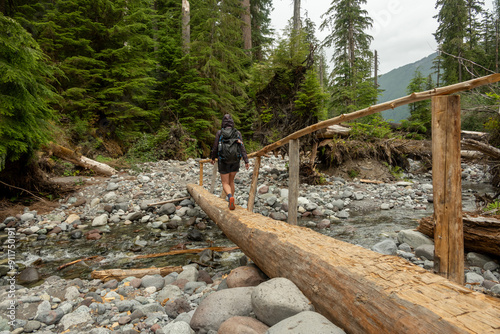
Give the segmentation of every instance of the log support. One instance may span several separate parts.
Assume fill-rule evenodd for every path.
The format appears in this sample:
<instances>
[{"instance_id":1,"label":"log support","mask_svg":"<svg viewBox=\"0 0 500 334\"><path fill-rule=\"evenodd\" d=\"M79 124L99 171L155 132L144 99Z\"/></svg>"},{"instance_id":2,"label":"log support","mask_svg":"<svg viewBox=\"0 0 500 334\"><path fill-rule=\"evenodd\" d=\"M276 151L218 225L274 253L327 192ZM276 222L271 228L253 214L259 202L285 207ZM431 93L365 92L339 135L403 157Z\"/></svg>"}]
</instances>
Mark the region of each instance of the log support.
<instances>
[{"instance_id":1,"label":"log support","mask_svg":"<svg viewBox=\"0 0 500 334\"><path fill-rule=\"evenodd\" d=\"M217 179L217 169L218 167L214 164L213 166L211 182L210 191L213 195L215 192L215 187Z\"/></svg>"},{"instance_id":2,"label":"log support","mask_svg":"<svg viewBox=\"0 0 500 334\"><path fill-rule=\"evenodd\" d=\"M261 162L261 158L260 156L256 158L253 172L251 185L249 194L249 198L247 206L247 210L251 212L253 212L254 205L255 201L257 186L259 173Z\"/></svg>"},{"instance_id":3,"label":"log support","mask_svg":"<svg viewBox=\"0 0 500 334\"><path fill-rule=\"evenodd\" d=\"M349 333L362 334L465 333L498 333L500 326L500 300L468 289L445 278L434 274L399 257L383 255L321 234L307 228L292 225L250 212L238 206L233 210L229 210L225 201L214 196L200 186L189 184L188 189L193 198L229 239L239 246L244 253L253 260L260 269L270 277L285 277L294 282L320 313Z\"/></svg>"},{"instance_id":4,"label":"log support","mask_svg":"<svg viewBox=\"0 0 500 334\"><path fill-rule=\"evenodd\" d=\"M434 235L435 247L434 268L437 273L459 284L464 284L464 252L461 187L460 138L460 96L452 95L432 97L432 161L434 208L434 220L436 224Z\"/></svg>"},{"instance_id":5,"label":"log support","mask_svg":"<svg viewBox=\"0 0 500 334\"><path fill-rule=\"evenodd\" d=\"M294 139L289 142L289 183L288 206L288 223L293 225L297 225L297 208L299 192L299 150L300 146L299 139Z\"/></svg>"}]
</instances>

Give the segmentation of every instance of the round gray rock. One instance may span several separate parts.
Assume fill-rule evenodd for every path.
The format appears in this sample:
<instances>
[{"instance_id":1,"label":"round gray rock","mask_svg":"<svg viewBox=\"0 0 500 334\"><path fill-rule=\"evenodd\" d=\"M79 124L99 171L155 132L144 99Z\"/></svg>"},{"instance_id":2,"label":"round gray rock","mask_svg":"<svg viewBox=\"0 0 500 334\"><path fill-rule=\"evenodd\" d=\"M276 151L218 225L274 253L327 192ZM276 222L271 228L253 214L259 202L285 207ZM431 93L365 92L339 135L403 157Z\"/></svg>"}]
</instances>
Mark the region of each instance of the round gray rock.
<instances>
[{"instance_id":1,"label":"round gray rock","mask_svg":"<svg viewBox=\"0 0 500 334\"><path fill-rule=\"evenodd\" d=\"M297 314L303 311L313 311L314 309L310 302L293 282L285 278L277 277L262 283L256 287L252 294L252 306L257 319L271 327L282 320Z\"/></svg>"},{"instance_id":2,"label":"round gray rock","mask_svg":"<svg viewBox=\"0 0 500 334\"><path fill-rule=\"evenodd\" d=\"M318 313L309 311L305 311L285 319L270 328L265 334L312 334L310 333L319 334L345 334L344 330L343 330L332 323L325 317Z\"/></svg>"}]
</instances>

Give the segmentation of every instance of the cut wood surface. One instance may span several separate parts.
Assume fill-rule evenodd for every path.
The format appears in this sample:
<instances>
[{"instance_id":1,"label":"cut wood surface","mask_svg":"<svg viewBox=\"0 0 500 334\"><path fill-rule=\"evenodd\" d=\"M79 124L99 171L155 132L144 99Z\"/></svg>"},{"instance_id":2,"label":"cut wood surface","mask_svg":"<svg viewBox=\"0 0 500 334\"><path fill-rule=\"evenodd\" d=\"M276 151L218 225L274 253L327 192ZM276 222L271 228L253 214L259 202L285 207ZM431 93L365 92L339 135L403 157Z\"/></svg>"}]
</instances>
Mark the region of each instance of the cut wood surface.
<instances>
[{"instance_id":1,"label":"cut wood surface","mask_svg":"<svg viewBox=\"0 0 500 334\"><path fill-rule=\"evenodd\" d=\"M238 206L233 210L228 210L226 202L212 195L200 186L189 184L188 189L194 199L227 236L270 277L284 277L293 281L315 306L316 310L349 333L398 333L418 334L455 333L498 333L500 329L500 300L472 291L395 256L382 255L363 248L334 239L303 227L295 226L250 212Z\"/></svg>"},{"instance_id":2,"label":"cut wood surface","mask_svg":"<svg viewBox=\"0 0 500 334\"><path fill-rule=\"evenodd\" d=\"M327 128L319 130L316 135L319 138L332 138L335 136L347 136L350 132L351 128L339 125L331 125L333 126L328 126Z\"/></svg>"},{"instance_id":3,"label":"cut wood surface","mask_svg":"<svg viewBox=\"0 0 500 334\"><path fill-rule=\"evenodd\" d=\"M161 276L165 276L173 272L181 273L183 270L181 266L171 266L167 267L155 268L155 267L140 269L111 269L95 271L90 272L93 279L99 279L104 282L106 282L112 279L119 281L132 276L137 278L141 278L147 275L153 275L160 274Z\"/></svg>"},{"instance_id":4,"label":"cut wood surface","mask_svg":"<svg viewBox=\"0 0 500 334\"><path fill-rule=\"evenodd\" d=\"M464 248L468 250L481 253L485 253L497 256L500 254L500 220L493 217L479 216L475 217L464 213L463 218ZM432 217L421 218L419 222L418 231L432 238L434 234L434 221Z\"/></svg>"}]
</instances>

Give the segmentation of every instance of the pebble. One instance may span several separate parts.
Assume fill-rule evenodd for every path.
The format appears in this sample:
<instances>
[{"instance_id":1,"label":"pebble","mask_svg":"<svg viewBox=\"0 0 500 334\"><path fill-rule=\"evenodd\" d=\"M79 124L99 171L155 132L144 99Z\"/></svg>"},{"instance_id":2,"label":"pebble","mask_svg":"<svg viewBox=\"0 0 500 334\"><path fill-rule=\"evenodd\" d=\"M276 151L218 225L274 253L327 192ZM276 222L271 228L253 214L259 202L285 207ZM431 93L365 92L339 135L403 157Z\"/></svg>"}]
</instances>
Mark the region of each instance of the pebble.
<instances>
[{"instance_id":1,"label":"pebble","mask_svg":"<svg viewBox=\"0 0 500 334\"><path fill-rule=\"evenodd\" d=\"M150 332L183 334L196 331L230 333L233 329L250 323L264 333L282 333L281 328L288 328L305 325L309 329L324 325L327 333L343 333L343 331L315 312L307 299L293 283L283 278L268 279L252 266L241 267L225 279L221 278L222 273L208 273L199 270L198 265L187 265L179 275L132 277L119 281L80 280L79 284L53 276L45 279L44 283L28 289L20 287L16 296L30 306L18 316L18 323L12 331L60 333L68 329L73 333L112 333L106 326L122 333ZM160 231L164 236L172 235L187 217L192 217L192 224L207 225L208 218L192 200L170 203L152 209L147 205L166 199L188 197L186 183L198 183L198 161L191 159L185 162L165 161L143 164L140 171L129 171L113 176L109 182L98 182L84 188L50 214L42 215L28 209L20 216L7 218L0 226L16 226L18 239L34 240L48 233L47 240L67 235L72 239L80 239L95 227L100 229L92 238L96 238L122 224L141 224L141 228ZM310 223L310 228L327 229L349 218L351 210L366 207L370 210L426 209L432 205L432 181L416 178L410 173L404 176L411 181L377 184L365 184L355 180L347 181L337 177L326 177L327 184L319 186L300 185L299 216L319 219ZM263 159L254 211L286 222L288 212L288 174L284 160L272 157ZM431 271L434 263L423 252L423 248L429 254L433 241L411 230L404 230L395 235L386 236L373 248L382 253L400 256ZM467 254L466 278L468 288L494 295L500 293L498 263L493 259L474 253ZM247 205L252 169L246 171L241 169L236 181L236 204L243 206ZM489 174L478 167L463 165L469 172L463 174L463 180L478 182L489 178ZM8 286L5 278L0 278L0 300L5 300ZM197 229L192 229L188 239L197 240L204 235ZM134 239L136 247L146 247L152 240ZM212 172L209 167L204 170L204 179L209 180ZM218 179L215 191L220 192L221 187ZM464 193L464 197L474 197L468 193Z\"/></svg>"}]
</instances>

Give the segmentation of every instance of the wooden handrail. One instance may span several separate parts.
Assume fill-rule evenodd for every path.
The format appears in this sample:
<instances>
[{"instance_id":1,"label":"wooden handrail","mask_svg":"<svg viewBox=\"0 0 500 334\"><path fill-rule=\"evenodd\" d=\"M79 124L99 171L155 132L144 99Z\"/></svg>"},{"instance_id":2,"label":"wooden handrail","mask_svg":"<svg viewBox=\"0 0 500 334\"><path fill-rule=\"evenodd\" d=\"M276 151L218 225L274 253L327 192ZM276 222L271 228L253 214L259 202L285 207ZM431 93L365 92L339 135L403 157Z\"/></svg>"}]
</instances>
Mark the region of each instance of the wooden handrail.
<instances>
[{"instance_id":1,"label":"wooden handrail","mask_svg":"<svg viewBox=\"0 0 500 334\"><path fill-rule=\"evenodd\" d=\"M500 73L494 74L463 82L422 92L417 92L397 99L372 106L348 114L344 114L312 125L297 131L259 150L248 155L249 159L264 155L269 152L274 150L286 144L291 140L300 138L311 133L329 126L352 120L401 106L425 100L440 95L446 95L468 90L488 84L494 83L500 81ZM211 162L210 159L199 160L200 164Z\"/></svg>"}]
</instances>

